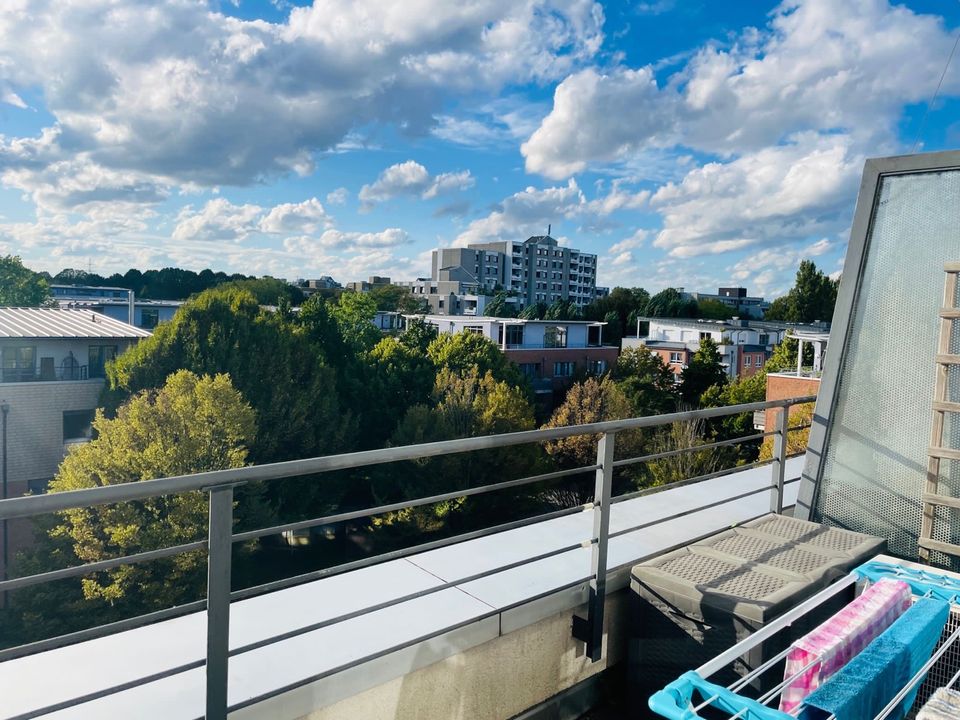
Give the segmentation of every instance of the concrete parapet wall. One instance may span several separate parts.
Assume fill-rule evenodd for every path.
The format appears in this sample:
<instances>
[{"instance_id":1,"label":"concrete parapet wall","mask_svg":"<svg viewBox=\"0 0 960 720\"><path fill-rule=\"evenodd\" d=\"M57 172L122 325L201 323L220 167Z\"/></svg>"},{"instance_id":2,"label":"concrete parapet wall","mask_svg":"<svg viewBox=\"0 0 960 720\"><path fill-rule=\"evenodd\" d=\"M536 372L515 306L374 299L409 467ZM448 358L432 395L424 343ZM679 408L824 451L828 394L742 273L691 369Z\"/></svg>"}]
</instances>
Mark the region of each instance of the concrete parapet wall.
<instances>
[{"instance_id":1,"label":"concrete parapet wall","mask_svg":"<svg viewBox=\"0 0 960 720\"><path fill-rule=\"evenodd\" d=\"M564 611L428 665L304 715L299 720L354 720L378 718L396 720L507 720L623 660L626 655L628 590L622 590L607 597L605 617L604 658L594 664L585 656L582 643L575 640L571 633L572 610ZM319 690L319 684L293 692ZM316 702L323 703L323 694L316 694ZM336 681L335 676L320 682ZM363 671L362 666L351 671Z\"/></svg>"}]
</instances>

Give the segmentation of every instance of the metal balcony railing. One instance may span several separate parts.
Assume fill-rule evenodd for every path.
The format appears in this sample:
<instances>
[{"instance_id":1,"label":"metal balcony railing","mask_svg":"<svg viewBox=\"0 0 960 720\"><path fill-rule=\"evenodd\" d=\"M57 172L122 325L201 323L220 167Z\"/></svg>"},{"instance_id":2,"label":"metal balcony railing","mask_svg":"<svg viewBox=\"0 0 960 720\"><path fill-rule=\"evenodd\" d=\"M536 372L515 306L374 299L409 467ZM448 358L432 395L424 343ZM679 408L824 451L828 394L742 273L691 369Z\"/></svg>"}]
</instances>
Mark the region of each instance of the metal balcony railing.
<instances>
[{"instance_id":1,"label":"metal balcony railing","mask_svg":"<svg viewBox=\"0 0 960 720\"><path fill-rule=\"evenodd\" d=\"M7 383L57 381L76 381L89 379L87 365L64 365L59 367L54 367L48 372L36 367L22 368L3 368L0 372L0 382ZM100 374L92 377L105 377L104 373L101 369Z\"/></svg>"},{"instance_id":2,"label":"metal balcony railing","mask_svg":"<svg viewBox=\"0 0 960 720\"><path fill-rule=\"evenodd\" d=\"M808 428L809 424L789 427L790 406L815 401L815 396L694 410L669 414L381 449L33 496L0 500L0 522L13 519L201 490L209 495L209 521L207 539L2 581L0 593L200 550L207 550L207 598L106 625L0 651L1 662L202 610L207 614L206 659L166 670L163 677L206 666L206 720L225 720L229 711L227 692L229 658L355 617L357 611L328 619L265 640L229 649L230 602L558 517L586 511L593 513L592 555L587 616L574 616L573 635L585 643L587 655L595 662L601 658L608 543L612 538L762 492L770 493L770 512L783 511L785 486L800 479L785 479L788 432ZM476 451L538 443L584 435L598 436L596 463L592 464L399 502L243 532L234 532L234 488L247 482L266 481ZM329 525L496 491L551 481L594 472L594 497L588 503L405 548L236 591L231 588L233 544L325 525ZM774 437L771 484L648 523L610 533L610 505L674 487L693 484L765 464L758 462L612 497L614 469L684 454L765 439ZM779 409L776 429L727 440L690 446L638 457L614 460L617 433L767 410ZM381 609L580 548L580 541L539 555L384 602L363 612ZM30 717L84 703L90 697L81 697L33 712ZM149 677L96 693L97 697L122 691L157 679Z\"/></svg>"}]
</instances>

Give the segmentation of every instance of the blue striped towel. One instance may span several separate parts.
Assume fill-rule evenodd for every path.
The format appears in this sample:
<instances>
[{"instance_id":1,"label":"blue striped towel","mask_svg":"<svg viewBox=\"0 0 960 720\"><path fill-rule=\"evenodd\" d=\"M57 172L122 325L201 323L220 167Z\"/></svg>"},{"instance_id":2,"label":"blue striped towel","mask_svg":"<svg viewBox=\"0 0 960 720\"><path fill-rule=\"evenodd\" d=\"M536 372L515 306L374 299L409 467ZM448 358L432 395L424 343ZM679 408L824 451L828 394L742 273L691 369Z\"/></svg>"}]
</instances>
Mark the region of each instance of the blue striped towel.
<instances>
[{"instance_id":1,"label":"blue striped towel","mask_svg":"<svg viewBox=\"0 0 960 720\"><path fill-rule=\"evenodd\" d=\"M896 621L845 666L806 698L800 717L804 720L818 720L833 714L840 720L873 720L910 680L930 657L941 635L949 614L950 605L946 601L930 597L919 599ZM890 714L887 720L902 720L913 704L919 687L919 682Z\"/></svg>"}]
</instances>

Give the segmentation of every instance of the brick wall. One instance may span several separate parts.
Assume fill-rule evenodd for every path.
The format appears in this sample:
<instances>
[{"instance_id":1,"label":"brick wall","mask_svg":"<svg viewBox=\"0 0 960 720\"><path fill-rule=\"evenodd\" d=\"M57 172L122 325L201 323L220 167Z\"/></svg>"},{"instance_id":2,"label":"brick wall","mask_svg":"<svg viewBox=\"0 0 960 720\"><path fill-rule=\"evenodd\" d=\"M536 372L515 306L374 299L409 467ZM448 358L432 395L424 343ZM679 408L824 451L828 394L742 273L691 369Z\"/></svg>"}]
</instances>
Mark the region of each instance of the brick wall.
<instances>
[{"instance_id":1,"label":"brick wall","mask_svg":"<svg viewBox=\"0 0 960 720\"><path fill-rule=\"evenodd\" d=\"M817 395L820 387L820 378L798 377L785 374L776 374L772 373L767 375L766 384L766 400L778 400L809 395ZM777 410L766 410L765 419L766 430L774 430ZM791 413L797 408L791 408Z\"/></svg>"},{"instance_id":2,"label":"brick wall","mask_svg":"<svg viewBox=\"0 0 960 720\"><path fill-rule=\"evenodd\" d=\"M13 497L25 494L28 490L30 481L45 482L53 477L64 455L63 428L63 412L71 410L89 410L97 407L104 380L15 383L0 383L0 400L9 406L7 421L7 450L8 496ZM10 558L30 543L32 522L28 519L9 521ZM0 541L0 571L2 571L2 541Z\"/></svg>"}]
</instances>

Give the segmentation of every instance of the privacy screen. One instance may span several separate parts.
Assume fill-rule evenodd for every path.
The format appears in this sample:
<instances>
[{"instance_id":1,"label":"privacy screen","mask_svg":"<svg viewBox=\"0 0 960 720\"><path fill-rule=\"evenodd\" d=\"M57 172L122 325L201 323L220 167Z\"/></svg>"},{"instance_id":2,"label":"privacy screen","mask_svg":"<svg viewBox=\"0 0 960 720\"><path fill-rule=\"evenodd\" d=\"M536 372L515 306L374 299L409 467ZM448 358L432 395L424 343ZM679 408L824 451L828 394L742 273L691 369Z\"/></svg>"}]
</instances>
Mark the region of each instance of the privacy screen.
<instances>
[{"instance_id":1,"label":"privacy screen","mask_svg":"<svg viewBox=\"0 0 960 720\"><path fill-rule=\"evenodd\" d=\"M815 483L813 518L826 523L888 538L891 554L916 559L921 517L920 497L926 480L927 451L930 441L940 310L943 300L945 262L960 260L960 169L884 174L882 160L879 164L875 183L865 181L850 243L842 282L856 284L841 291L828 352L829 357L817 409L822 448L812 436L805 481ZM960 510L939 508L932 538L960 544ZM941 493L960 497L960 462L941 461ZM946 414L943 446L960 448L960 416ZM950 369L947 399L960 401L960 367ZM959 320L951 336L951 353L960 353ZM950 565L949 556L933 554L935 564ZM870 210L869 221L863 223L862 206ZM845 329L845 337L837 337L837 331Z\"/></svg>"}]
</instances>

